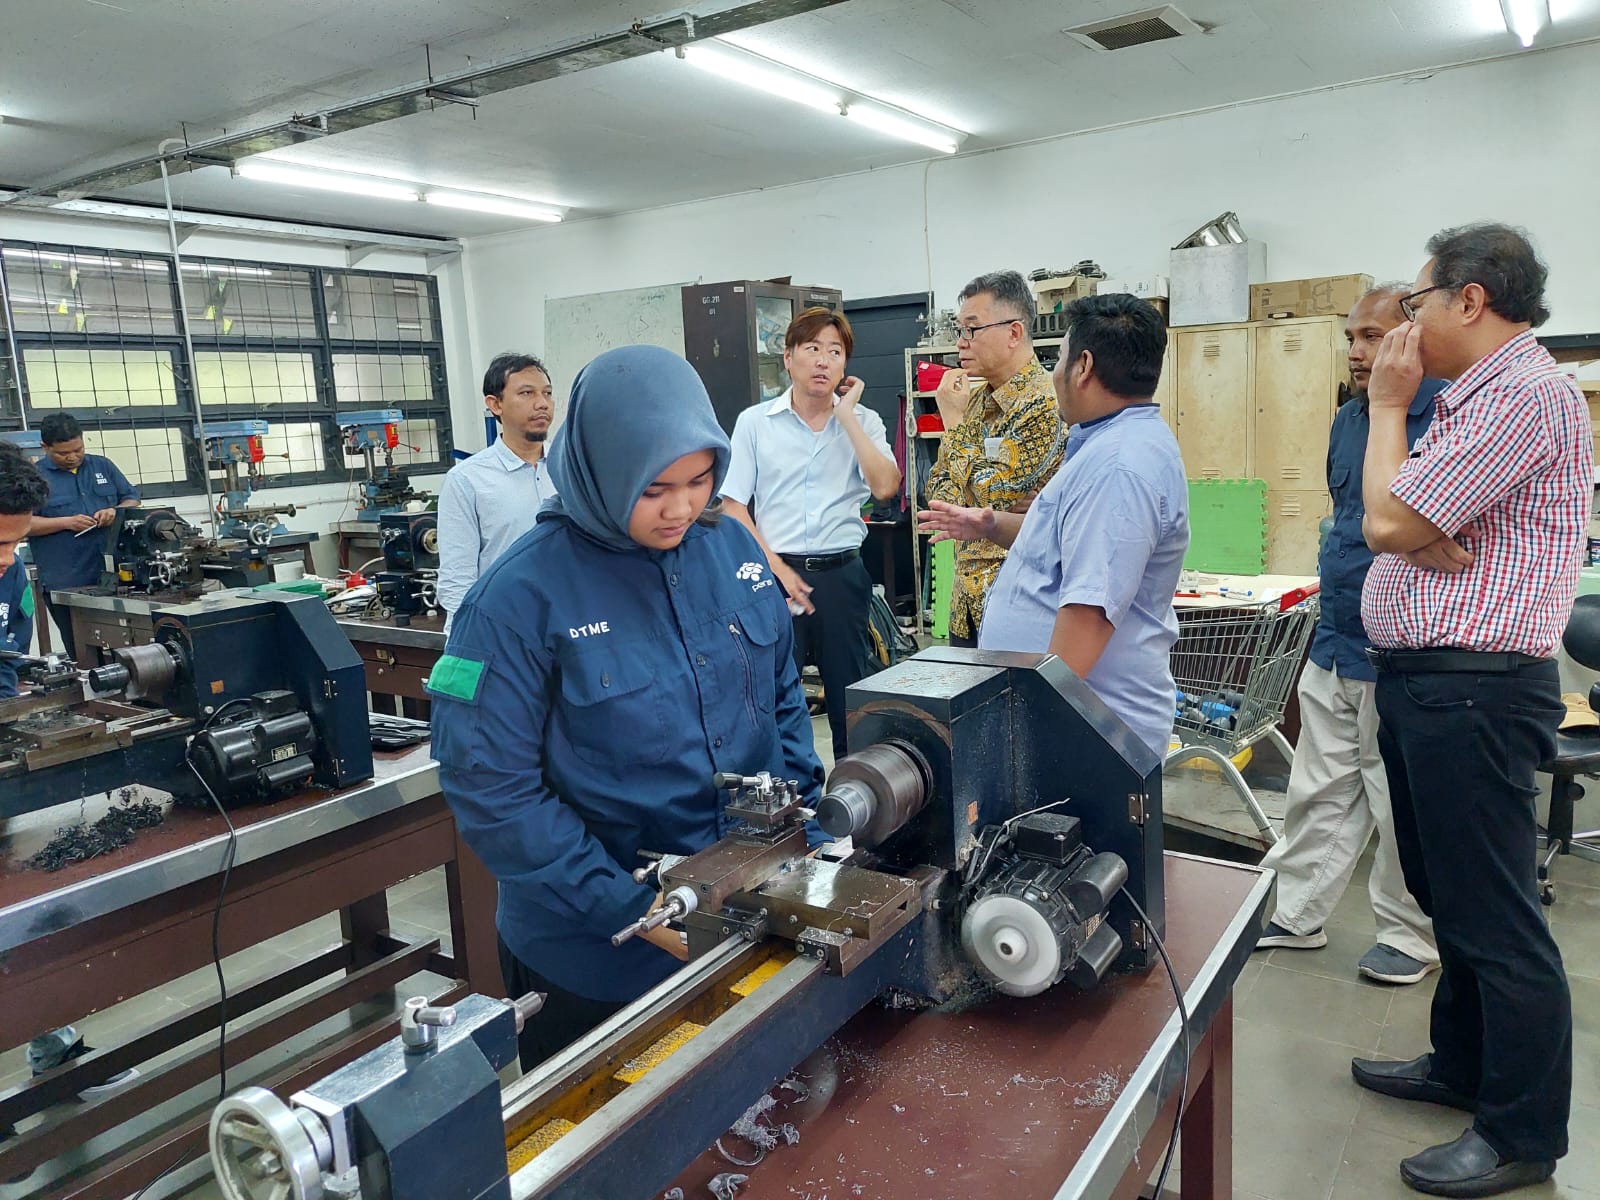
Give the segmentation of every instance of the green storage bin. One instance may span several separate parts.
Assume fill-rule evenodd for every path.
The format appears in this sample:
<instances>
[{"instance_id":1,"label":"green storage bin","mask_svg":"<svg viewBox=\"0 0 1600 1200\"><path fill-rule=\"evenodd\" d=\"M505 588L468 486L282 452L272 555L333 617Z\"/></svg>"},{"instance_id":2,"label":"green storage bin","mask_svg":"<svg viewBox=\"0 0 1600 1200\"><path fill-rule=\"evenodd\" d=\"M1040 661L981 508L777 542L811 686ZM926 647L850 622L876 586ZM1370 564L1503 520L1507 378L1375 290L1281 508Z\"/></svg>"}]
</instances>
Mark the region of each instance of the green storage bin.
<instances>
[{"instance_id":1,"label":"green storage bin","mask_svg":"<svg viewBox=\"0 0 1600 1200\"><path fill-rule=\"evenodd\" d=\"M1257 575L1265 573L1267 541L1267 489L1265 480L1228 480L1192 479L1188 481L1190 544L1184 562L1184 568L1218 574Z\"/></svg>"},{"instance_id":2,"label":"green storage bin","mask_svg":"<svg viewBox=\"0 0 1600 1200\"><path fill-rule=\"evenodd\" d=\"M949 620L955 567L954 560L955 541L945 540L931 545L932 599L931 633L935 639L946 640L949 635Z\"/></svg>"}]
</instances>

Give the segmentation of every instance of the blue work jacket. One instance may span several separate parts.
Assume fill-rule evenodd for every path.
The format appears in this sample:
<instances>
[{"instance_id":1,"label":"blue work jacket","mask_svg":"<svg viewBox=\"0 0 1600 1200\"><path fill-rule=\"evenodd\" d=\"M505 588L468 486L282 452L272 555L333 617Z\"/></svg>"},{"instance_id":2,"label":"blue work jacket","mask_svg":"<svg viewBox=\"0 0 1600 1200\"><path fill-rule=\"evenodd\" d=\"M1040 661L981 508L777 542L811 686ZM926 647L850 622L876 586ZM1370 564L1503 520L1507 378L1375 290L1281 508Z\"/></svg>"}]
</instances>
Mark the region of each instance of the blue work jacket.
<instances>
[{"instance_id":1,"label":"blue work jacket","mask_svg":"<svg viewBox=\"0 0 1600 1200\"><path fill-rule=\"evenodd\" d=\"M455 615L445 654L431 674L433 746L444 794L466 840L500 882L498 932L519 960L564 989L601 1001L633 1000L681 965L663 950L639 938L613 948L609 936L647 913L655 892L630 878L641 850L692 854L729 832L724 796L711 787L714 772L771 773L800 781L809 806L819 795L823 775L792 650L792 618L754 538L735 520L693 526L675 550L618 552L591 540L564 515L546 514L479 578Z\"/></svg>"},{"instance_id":2,"label":"blue work jacket","mask_svg":"<svg viewBox=\"0 0 1600 1200\"><path fill-rule=\"evenodd\" d=\"M55 466L46 456L36 464L49 487L49 497L36 516L52 518L77 515L91 515L103 509L117 507L125 501L138 499L138 492L110 459L89 453L75 472ZM107 530L86 533L79 537L67 529L52 534L30 537L29 542L41 583L46 590L98 585L104 570Z\"/></svg>"},{"instance_id":3,"label":"blue work jacket","mask_svg":"<svg viewBox=\"0 0 1600 1200\"><path fill-rule=\"evenodd\" d=\"M1365 654L1368 641L1361 615L1361 597L1365 577L1375 557L1362 532L1364 460L1370 428L1369 404L1364 396L1347 401L1337 412L1331 429L1327 462L1328 485L1333 504L1333 524L1323 542L1319 559L1321 609L1310 652L1311 661L1346 678L1373 681L1377 677ZM1435 398L1448 384L1444 380L1424 379L1406 414L1407 447L1413 447L1434 419Z\"/></svg>"},{"instance_id":4,"label":"blue work jacket","mask_svg":"<svg viewBox=\"0 0 1600 1200\"><path fill-rule=\"evenodd\" d=\"M25 565L16 559L0 576L0 649L26 654L29 650L32 636L34 603ZM7 660L0 658L0 698L15 697L18 692L18 676L15 666Z\"/></svg>"}]
</instances>

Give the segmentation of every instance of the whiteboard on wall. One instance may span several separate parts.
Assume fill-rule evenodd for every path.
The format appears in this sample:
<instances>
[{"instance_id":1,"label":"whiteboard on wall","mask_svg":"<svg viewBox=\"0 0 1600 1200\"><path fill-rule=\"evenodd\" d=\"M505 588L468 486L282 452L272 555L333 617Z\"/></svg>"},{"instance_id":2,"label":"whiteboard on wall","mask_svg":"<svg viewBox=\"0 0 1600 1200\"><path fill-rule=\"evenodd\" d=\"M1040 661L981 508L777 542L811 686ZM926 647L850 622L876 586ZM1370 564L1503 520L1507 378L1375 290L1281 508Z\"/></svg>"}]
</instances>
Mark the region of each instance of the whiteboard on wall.
<instances>
[{"instance_id":1,"label":"whiteboard on wall","mask_svg":"<svg viewBox=\"0 0 1600 1200\"><path fill-rule=\"evenodd\" d=\"M604 351L626 345L647 344L667 348L680 355L685 351L680 282L643 288L548 299L545 303L545 360L550 369L557 402L557 419L563 418L574 378L584 365Z\"/></svg>"}]
</instances>

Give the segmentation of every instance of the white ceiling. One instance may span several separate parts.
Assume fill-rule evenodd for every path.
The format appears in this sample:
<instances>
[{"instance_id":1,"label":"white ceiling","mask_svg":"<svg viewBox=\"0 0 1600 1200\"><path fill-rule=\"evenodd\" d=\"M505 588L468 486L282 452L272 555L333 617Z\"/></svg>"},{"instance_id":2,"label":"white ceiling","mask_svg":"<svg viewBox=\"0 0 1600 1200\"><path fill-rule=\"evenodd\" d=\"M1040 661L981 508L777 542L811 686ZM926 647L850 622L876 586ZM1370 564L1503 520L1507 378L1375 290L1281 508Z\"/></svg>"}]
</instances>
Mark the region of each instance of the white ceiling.
<instances>
[{"instance_id":1,"label":"white ceiling","mask_svg":"<svg viewBox=\"0 0 1600 1200\"><path fill-rule=\"evenodd\" d=\"M841 5L748 30L732 41L965 130L967 152L1102 126L1518 52L1494 0L1179 0L1179 9L1209 29L1208 34L1100 55L1064 36L1059 29L1150 6L1155 0L849 0ZM256 5L199 0L6 0L0 56L0 186L31 187L152 152L159 141L186 129L192 141L264 123L427 78L426 44L436 76L625 27L641 13L627 0L282 0ZM448 106L278 152L273 157L571 206L573 220L921 160L929 151L714 78L667 54L655 54L485 97L477 111ZM468 236L516 227L514 219L285 188L207 168L174 178L175 199L187 207L417 233ZM1600 0L1550 0L1555 23L1535 49L1600 37ZM159 183L108 194L113 199L160 201ZM734 0L689 0L697 14L734 7Z\"/></svg>"}]
</instances>

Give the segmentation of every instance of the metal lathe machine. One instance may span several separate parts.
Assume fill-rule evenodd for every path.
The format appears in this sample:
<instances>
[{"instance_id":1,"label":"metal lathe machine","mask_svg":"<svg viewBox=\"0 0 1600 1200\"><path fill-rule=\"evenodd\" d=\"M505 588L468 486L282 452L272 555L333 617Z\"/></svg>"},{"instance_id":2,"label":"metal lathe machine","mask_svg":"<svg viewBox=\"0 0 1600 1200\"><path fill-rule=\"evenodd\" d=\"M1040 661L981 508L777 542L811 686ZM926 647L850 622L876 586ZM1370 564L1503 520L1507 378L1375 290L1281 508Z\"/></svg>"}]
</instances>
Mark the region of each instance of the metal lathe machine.
<instances>
[{"instance_id":1,"label":"metal lathe machine","mask_svg":"<svg viewBox=\"0 0 1600 1200\"><path fill-rule=\"evenodd\" d=\"M213 1161L224 1192L232 1198L358 1196L366 1200L477 1200L488 1197L652 1198L751 1104L867 1004L880 998L900 1008L981 1004L994 991L1030 997L1055 987L1063 1010L1114 970L1142 970L1153 962L1164 921L1159 760L1057 658L933 649L851 688L850 754L836 765L815 814L803 808L797 786L771 777L718 776L738 830L694 856L661 858L638 872L659 882L664 902L649 918L616 933L619 941L669 920L687 931L689 965L589 1034L503 1090L496 1073L515 1059L519 1022L538 1019L536 997L510 1001L474 997L450 1009L409 1008L403 1037L287 1099L249 1088L219 1105L210 1124ZM805 822L813 818L838 842L808 857Z\"/></svg>"}]
</instances>

